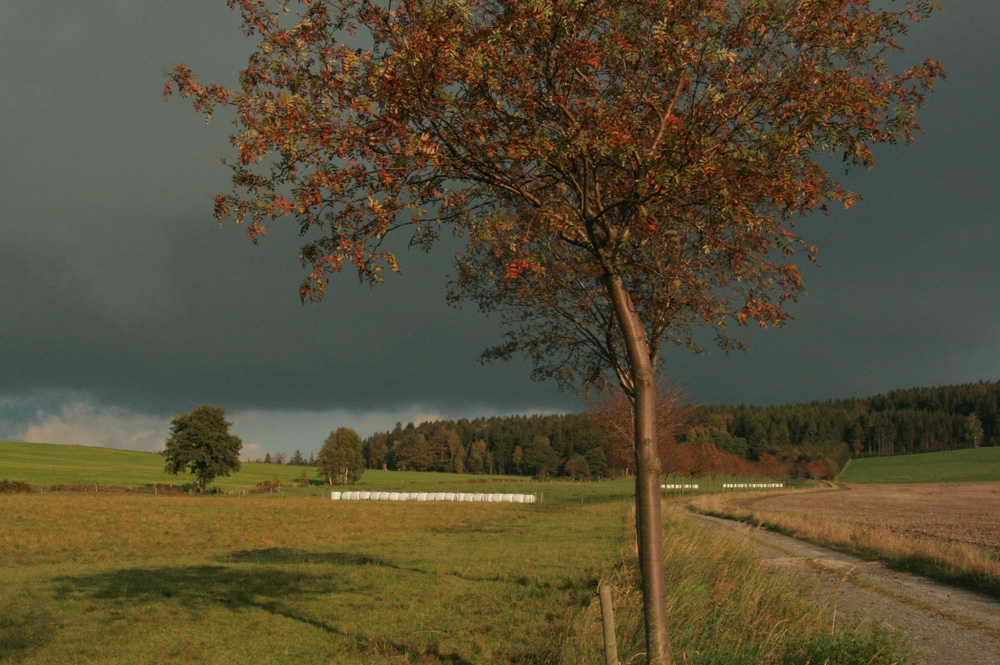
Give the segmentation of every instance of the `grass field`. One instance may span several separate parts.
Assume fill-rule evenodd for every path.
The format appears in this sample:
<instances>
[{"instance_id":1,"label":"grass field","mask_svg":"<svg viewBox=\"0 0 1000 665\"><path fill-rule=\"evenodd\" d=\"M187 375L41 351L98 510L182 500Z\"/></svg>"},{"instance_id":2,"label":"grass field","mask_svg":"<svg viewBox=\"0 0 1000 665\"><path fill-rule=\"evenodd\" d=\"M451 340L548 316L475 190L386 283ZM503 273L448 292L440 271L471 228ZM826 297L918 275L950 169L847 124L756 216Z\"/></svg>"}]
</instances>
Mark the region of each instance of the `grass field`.
<instances>
[{"instance_id":1,"label":"grass field","mask_svg":"<svg viewBox=\"0 0 1000 665\"><path fill-rule=\"evenodd\" d=\"M61 484L95 485L106 487L151 488L156 485L169 485L190 490L195 488L194 477L189 474L172 475L164 472L164 458L158 454L89 447L13 442L0 442L0 479L16 480L43 487ZM536 481L523 477L470 475L443 473L368 470L352 489L407 492L419 490L428 491L522 493L533 493L541 499L582 502L627 501L634 497L634 480L629 478L598 482ZM280 480L284 496L326 496L330 488L321 481L315 468L261 463L243 463L240 471L217 479L208 487L228 492L252 489L263 481ZM712 478L684 478L683 482L700 484L702 488L719 487L723 481L744 479ZM304 470L311 484L307 489L297 486Z\"/></svg>"},{"instance_id":2,"label":"grass field","mask_svg":"<svg viewBox=\"0 0 1000 665\"><path fill-rule=\"evenodd\" d=\"M983 448L887 457L852 459L837 479L846 483L920 483L1000 481L1000 447Z\"/></svg>"},{"instance_id":3,"label":"grass field","mask_svg":"<svg viewBox=\"0 0 1000 665\"><path fill-rule=\"evenodd\" d=\"M540 491L549 498L538 504L333 502L321 486L264 495L187 496L97 492L39 492L0 495L0 662L10 665L129 664L322 664L463 665L552 664L601 665L604 655L593 592L602 578L614 587L621 662L642 663L641 601L631 544L631 480L591 483L486 482L492 479L442 474L367 472L361 485L370 489ZM885 665L904 662L896 637L850 621L839 621L832 630L827 613L804 603L804 591L761 570L748 550L710 538L679 515L667 513L665 547L674 656L678 665L784 665L822 663ZM165 480L159 456L108 450L0 443L0 475L41 485L89 482L110 486L150 486ZM303 468L248 464L243 472L219 483L240 489L277 474L292 483Z\"/></svg>"}]
</instances>

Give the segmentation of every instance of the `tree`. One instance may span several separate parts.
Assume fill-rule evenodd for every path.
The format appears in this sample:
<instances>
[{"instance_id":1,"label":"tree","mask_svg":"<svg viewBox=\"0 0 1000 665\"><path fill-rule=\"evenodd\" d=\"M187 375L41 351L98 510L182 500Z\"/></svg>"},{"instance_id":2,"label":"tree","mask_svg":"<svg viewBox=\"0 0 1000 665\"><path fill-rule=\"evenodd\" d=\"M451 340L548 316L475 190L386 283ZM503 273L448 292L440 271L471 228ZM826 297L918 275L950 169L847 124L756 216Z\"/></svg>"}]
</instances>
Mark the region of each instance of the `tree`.
<instances>
[{"instance_id":1,"label":"tree","mask_svg":"<svg viewBox=\"0 0 1000 665\"><path fill-rule=\"evenodd\" d=\"M224 408L202 404L190 412L176 417L171 421L170 434L165 443L164 454L167 460L165 470L173 474L188 470L196 476L200 493L204 492L206 486L219 476L229 476L231 471L238 471L240 467L239 455L242 445L241 439L228 431L232 423L224 420Z\"/></svg>"},{"instance_id":2,"label":"tree","mask_svg":"<svg viewBox=\"0 0 1000 665\"><path fill-rule=\"evenodd\" d=\"M536 436L524 450L522 464L525 471L538 478L547 478L557 471L559 464L559 459L557 453L552 447L548 438L544 436Z\"/></svg>"},{"instance_id":3,"label":"tree","mask_svg":"<svg viewBox=\"0 0 1000 665\"><path fill-rule=\"evenodd\" d=\"M317 458L317 471L319 476L326 479L328 483L341 485L354 484L361 478L365 468L364 458L362 452L362 441L359 435L351 428L341 427L329 435L322 447Z\"/></svg>"},{"instance_id":4,"label":"tree","mask_svg":"<svg viewBox=\"0 0 1000 665\"><path fill-rule=\"evenodd\" d=\"M256 243L271 223L292 214L307 239L300 256L308 271L299 293L304 300L320 299L332 274L352 265L363 281L377 282L398 263L382 240L397 229L411 229L413 244L428 249L446 224L469 239L450 297L473 300L483 312L499 312L508 337L485 356L504 359L523 352L535 363L535 376L571 385L602 382L610 374L633 405L639 541L648 658L653 664L670 662L664 583L654 417L658 363L666 343L699 347L695 331L707 327L724 350L743 346L727 332L727 323L779 325L788 317L783 308L803 287L794 253L816 254L792 229L795 219L836 201L848 206L856 199L827 174L818 154L840 153L848 165L872 166L874 144L913 140L916 110L943 69L934 61L893 74L884 60L910 22L930 15L931 2L915 0L894 11L872 8L866 0L800 0L675 2L671 0L419 0L382 4L367 0L301 0L301 14L285 23L289 0L228 0L242 12L244 31L262 39L235 91L199 84L190 68L176 65L171 82L208 118L220 105L235 111L237 159L232 164L234 192L216 197L215 216L245 223L248 237Z\"/></svg>"},{"instance_id":5,"label":"tree","mask_svg":"<svg viewBox=\"0 0 1000 665\"><path fill-rule=\"evenodd\" d=\"M984 437L982 424L976 413L970 413L963 422L963 438L971 443L973 448L978 448L982 442Z\"/></svg>"}]
</instances>

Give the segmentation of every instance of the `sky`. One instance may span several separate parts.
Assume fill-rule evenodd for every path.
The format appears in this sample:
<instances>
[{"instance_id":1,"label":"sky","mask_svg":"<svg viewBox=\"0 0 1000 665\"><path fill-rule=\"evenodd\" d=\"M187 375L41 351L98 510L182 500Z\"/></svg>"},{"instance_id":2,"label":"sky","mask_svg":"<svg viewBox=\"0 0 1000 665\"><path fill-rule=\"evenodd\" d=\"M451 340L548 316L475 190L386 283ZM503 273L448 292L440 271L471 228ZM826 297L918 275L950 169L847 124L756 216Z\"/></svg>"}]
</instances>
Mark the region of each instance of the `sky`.
<instances>
[{"instance_id":1,"label":"sky","mask_svg":"<svg viewBox=\"0 0 1000 665\"><path fill-rule=\"evenodd\" d=\"M345 425L365 436L409 421L581 410L577 395L531 380L527 361L480 364L481 351L500 339L499 323L468 306L457 311L444 301L453 248L401 253L401 272L373 290L342 274L319 306L300 304L297 234L275 229L255 248L236 225L219 226L212 216L213 195L227 191L230 124L223 118L207 124L179 97L164 103L161 90L174 63L187 63L204 83L232 85L256 43L239 33L239 19L222 0L165 3L148 0L11 0L0 4L0 88L3 92L0 181L0 439L152 450L161 449L171 418L204 403L223 406L250 459L272 452L317 451L330 431ZM788 310L793 317L782 329L745 329L749 353L695 355L684 349L668 350L661 362L666 377L699 404L777 404L871 395L898 388L1000 380L1000 122L1000 43L996 38L1000 4L994 0L954 0L904 38L903 64L938 58L949 72L918 117L926 133L911 146L879 146L874 171L853 172L841 181L863 197L852 210L807 218L796 227L807 241L818 246L820 267L805 267L806 293Z\"/></svg>"}]
</instances>

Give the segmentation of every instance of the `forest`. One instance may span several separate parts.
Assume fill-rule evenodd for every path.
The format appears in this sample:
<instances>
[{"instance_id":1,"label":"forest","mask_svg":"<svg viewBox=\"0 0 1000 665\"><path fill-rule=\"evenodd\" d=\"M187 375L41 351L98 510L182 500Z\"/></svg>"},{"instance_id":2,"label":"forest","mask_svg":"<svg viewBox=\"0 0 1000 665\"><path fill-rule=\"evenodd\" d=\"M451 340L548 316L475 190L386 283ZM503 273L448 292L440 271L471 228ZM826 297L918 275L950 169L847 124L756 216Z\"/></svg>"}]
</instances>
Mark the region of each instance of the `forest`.
<instances>
[{"instance_id":1,"label":"forest","mask_svg":"<svg viewBox=\"0 0 1000 665\"><path fill-rule=\"evenodd\" d=\"M835 475L851 457L894 455L1000 445L1000 382L980 382L972 384L898 390L877 396L775 406L683 406L667 404L661 419L659 447L664 473L686 475L717 473L779 477L809 477L817 479ZM368 468L579 478L631 475L634 471L630 440L614 422L628 412L619 404L603 402L583 414L512 416L399 424L391 431L375 433L364 441L364 457Z\"/></svg>"}]
</instances>

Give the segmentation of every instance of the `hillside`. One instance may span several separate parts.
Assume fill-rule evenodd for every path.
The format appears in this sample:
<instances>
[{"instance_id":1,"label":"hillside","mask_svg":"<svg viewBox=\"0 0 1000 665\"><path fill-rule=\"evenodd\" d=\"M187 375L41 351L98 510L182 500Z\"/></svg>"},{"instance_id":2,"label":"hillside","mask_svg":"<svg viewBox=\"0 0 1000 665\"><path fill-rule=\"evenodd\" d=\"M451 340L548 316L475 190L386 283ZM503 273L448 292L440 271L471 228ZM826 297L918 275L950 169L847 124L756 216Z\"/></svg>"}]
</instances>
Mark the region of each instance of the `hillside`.
<instances>
[{"instance_id":1,"label":"hillside","mask_svg":"<svg viewBox=\"0 0 1000 665\"><path fill-rule=\"evenodd\" d=\"M1000 482L1000 447L983 448L897 456L853 459L839 477L840 481L848 483L924 483L947 482Z\"/></svg>"},{"instance_id":2,"label":"hillside","mask_svg":"<svg viewBox=\"0 0 1000 665\"><path fill-rule=\"evenodd\" d=\"M186 486L194 481L190 474L173 475L164 472L164 458L158 454L93 447L38 443L29 443L2 441L0 445L0 478L23 481L33 485L76 484L96 484L104 486L137 487L150 487L157 485ZM298 481L304 467L256 463L243 463L241 470L231 476L216 479L211 486L226 490L251 488L261 482L277 476L283 484L290 485ZM313 469L305 468L311 479L316 475Z\"/></svg>"}]
</instances>

